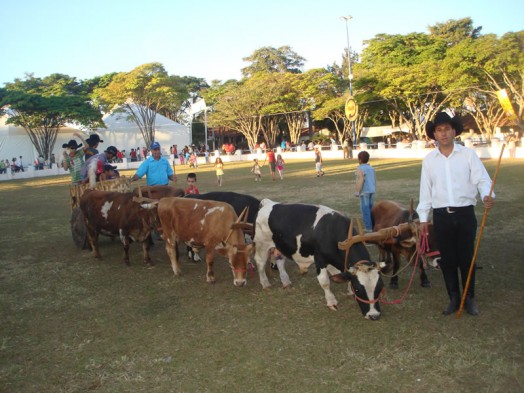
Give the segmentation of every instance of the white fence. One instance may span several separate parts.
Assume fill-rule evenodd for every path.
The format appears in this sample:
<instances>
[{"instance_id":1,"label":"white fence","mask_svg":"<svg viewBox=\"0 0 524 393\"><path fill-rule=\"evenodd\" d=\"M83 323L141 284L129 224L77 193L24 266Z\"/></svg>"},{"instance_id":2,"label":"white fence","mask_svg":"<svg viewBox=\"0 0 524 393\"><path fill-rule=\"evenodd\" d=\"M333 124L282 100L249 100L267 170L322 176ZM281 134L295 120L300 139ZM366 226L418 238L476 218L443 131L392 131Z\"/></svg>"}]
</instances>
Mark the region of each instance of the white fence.
<instances>
[{"instance_id":1,"label":"white fence","mask_svg":"<svg viewBox=\"0 0 524 393\"><path fill-rule=\"evenodd\" d=\"M402 159L423 159L431 150L418 143L411 146L404 145L400 143L394 148L386 148L385 144L379 143L376 148L369 149L365 143L361 143L358 149L352 149L353 157L355 160L360 150L366 150L370 153L371 159L381 159L385 158ZM40 170L35 170L34 166L29 166L22 172L12 173L10 167L5 174L0 174L0 181L60 175L65 175L69 173L54 163L52 168ZM255 157L264 162L265 157L265 153L259 149L255 152L242 152L238 150L233 154L223 154L219 156L225 162L252 161ZM481 159L498 158L502 147L502 143L498 141L492 141L491 146L484 146L480 147L474 146L467 146L473 148ZM288 151L282 152L281 147L274 150L276 154L281 154L286 161L295 159L299 160L309 159L313 160L314 156L314 152L310 150L302 151ZM330 146L322 146L321 150L323 159L344 159L343 152L341 145L332 145ZM132 169L137 169L141 162L134 162L124 159L122 163L114 163L119 170ZM524 158L524 149L520 147L516 149L516 158ZM209 158L210 163L214 163L215 159L219 152L215 151ZM510 154L509 149L505 148L503 158L509 158ZM198 157L198 165L205 164L205 157ZM180 159L175 160L171 154L171 163L174 159L176 165L180 165Z\"/></svg>"}]
</instances>

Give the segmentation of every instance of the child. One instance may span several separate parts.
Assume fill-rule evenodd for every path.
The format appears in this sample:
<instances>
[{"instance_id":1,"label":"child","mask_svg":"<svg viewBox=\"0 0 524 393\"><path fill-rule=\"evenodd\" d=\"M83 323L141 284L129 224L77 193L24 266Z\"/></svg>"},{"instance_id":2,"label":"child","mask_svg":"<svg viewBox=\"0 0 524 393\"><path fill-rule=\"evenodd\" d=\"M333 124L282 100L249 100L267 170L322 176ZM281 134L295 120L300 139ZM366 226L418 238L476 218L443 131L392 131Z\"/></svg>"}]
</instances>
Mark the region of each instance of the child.
<instances>
[{"instance_id":1,"label":"child","mask_svg":"<svg viewBox=\"0 0 524 393\"><path fill-rule=\"evenodd\" d=\"M316 171L317 175L315 176L319 177L324 175L324 171L322 170L323 166L323 162L321 153L319 148L317 147L314 148L315 156L315 163Z\"/></svg>"},{"instance_id":2,"label":"child","mask_svg":"<svg viewBox=\"0 0 524 393\"><path fill-rule=\"evenodd\" d=\"M371 210L373 206L374 196L376 189L376 185L375 170L368 163L370 157L368 151L361 151L358 156L359 165L356 170L357 183L356 188L356 196L360 198L360 206L364 225L367 232L372 232L373 228L371 216Z\"/></svg>"},{"instance_id":3,"label":"child","mask_svg":"<svg viewBox=\"0 0 524 393\"><path fill-rule=\"evenodd\" d=\"M255 176L255 181L261 181L261 168L257 158L252 161L254 161L253 168L252 166L251 172L253 172Z\"/></svg>"},{"instance_id":4,"label":"child","mask_svg":"<svg viewBox=\"0 0 524 393\"><path fill-rule=\"evenodd\" d=\"M100 181L115 179L121 176L117 170L116 171L117 167L113 166L109 164L104 164L104 172L100 173L99 178Z\"/></svg>"},{"instance_id":5,"label":"child","mask_svg":"<svg viewBox=\"0 0 524 393\"><path fill-rule=\"evenodd\" d=\"M197 177L195 173L188 173L186 181L187 181L187 183L186 194L193 194L197 195L199 194L199 190L197 186L196 187Z\"/></svg>"},{"instance_id":6,"label":"child","mask_svg":"<svg viewBox=\"0 0 524 393\"><path fill-rule=\"evenodd\" d=\"M284 166L285 162L280 154L278 154L277 157L276 164L278 172L280 176L281 180L283 180L283 174Z\"/></svg>"},{"instance_id":7,"label":"child","mask_svg":"<svg viewBox=\"0 0 524 393\"><path fill-rule=\"evenodd\" d=\"M224 173L223 169L224 165L220 157L217 157L214 166L215 166L217 179L218 186L222 186L222 177Z\"/></svg>"}]
</instances>

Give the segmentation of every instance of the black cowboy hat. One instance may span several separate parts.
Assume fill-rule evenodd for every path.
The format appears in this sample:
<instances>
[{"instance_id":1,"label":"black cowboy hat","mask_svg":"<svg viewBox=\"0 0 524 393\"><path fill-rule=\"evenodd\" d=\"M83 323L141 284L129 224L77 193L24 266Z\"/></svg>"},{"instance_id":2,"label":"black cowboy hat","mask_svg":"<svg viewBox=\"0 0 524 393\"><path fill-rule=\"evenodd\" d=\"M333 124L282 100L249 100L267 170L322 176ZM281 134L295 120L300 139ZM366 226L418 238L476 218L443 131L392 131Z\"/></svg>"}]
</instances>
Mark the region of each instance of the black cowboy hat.
<instances>
[{"instance_id":1,"label":"black cowboy hat","mask_svg":"<svg viewBox=\"0 0 524 393\"><path fill-rule=\"evenodd\" d=\"M86 143L91 146L95 145L99 143L103 143L104 141L100 139L99 135L95 134L92 134L86 139Z\"/></svg>"},{"instance_id":2,"label":"black cowboy hat","mask_svg":"<svg viewBox=\"0 0 524 393\"><path fill-rule=\"evenodd\" d=\"M426 133L429 138L435 140L434 133L436 126L443 124L450 124L452 128L456 131L456 136L460 135L463 130L463 126L459 116L457 115L452 118L445 112L440 112L436 114L436 115L432 123L430 120L426 125Z\"/></svg>"},{"instance_id":3,"label":"black cowboy hat","mask_svg":"<svg viewBox=\"0 0 524 393\"><path fill-rule=\"evenodd\" d=\"M109 146L104 152L112 154L114 156L116 156L118 151L116 147L114 146Z\"/></svg>"},{"instance_id":4,"label":"black cowboy hat","mask_svg":"<svg viewBox=\"0 0 524 393\"><path fill-rule=\"evenodd\" d=\"M82 144L79 144L75 141L77 140L71 139L73 140L69 140L69 142L62 145L62 148L68 148L76 150L81 147L82 147Z\"/></svg>"}]
</instances>

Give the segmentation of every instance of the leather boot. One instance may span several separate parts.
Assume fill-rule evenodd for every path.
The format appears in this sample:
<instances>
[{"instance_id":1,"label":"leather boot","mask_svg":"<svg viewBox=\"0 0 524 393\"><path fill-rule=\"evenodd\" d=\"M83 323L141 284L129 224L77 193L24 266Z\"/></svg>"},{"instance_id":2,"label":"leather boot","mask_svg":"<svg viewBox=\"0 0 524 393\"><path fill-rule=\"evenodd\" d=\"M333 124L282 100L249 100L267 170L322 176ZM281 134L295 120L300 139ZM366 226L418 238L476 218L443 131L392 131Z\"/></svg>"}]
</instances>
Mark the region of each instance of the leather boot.
<instances>
[{"instance_id":1,"label":"leather boot","mask_svg":"<svg viewBox=\"0 0 524 393\"><path fill-rule=\"evenodd\" d=\"M459 310L460 304L460 297L457 295L453 295L451 296L450 297L450 302L446 309L443 310L443 315L449 315Z\"/></svg>"},{"instance_id":2,"label":"leather boot","mask_svg":"<svg viewBox=\"0 0 524 393\"><path fill-rule=\"evenodd\" d=\"M473 316L477 316L481 313L480 312L476 304L475 298L467 296L465 302L465 306L467 313Z\"/></svg>"}]
</instances>

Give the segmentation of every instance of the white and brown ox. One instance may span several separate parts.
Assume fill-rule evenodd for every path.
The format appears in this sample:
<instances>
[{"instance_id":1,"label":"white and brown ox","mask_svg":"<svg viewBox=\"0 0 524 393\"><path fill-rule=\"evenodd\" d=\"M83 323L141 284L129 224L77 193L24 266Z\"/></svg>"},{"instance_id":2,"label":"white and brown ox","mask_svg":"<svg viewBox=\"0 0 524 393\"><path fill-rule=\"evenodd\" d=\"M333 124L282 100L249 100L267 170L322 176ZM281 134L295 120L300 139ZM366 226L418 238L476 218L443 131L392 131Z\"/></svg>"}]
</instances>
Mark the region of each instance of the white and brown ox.
<instances>
[{"instance_id":1,"label":"white and brown ox","mask_svg":"<svg viewBox=\"0 0 524 393\"><path fill-rule=\"evenodd\" d=\"M93 190L86 190L80 199L80 208L83 214L87 230L88 241L96 258L101 257L98 245L99 233L111 237L119 237L123 245L124 250L123 261L126 265L130 265L129 256L130 241L142 242L144 261L148 266L152 264L149 254L149 244L147 240L152 230L156 229L158 222L155 203L139 203L131 192L124 193Z\"/></svg>"},{"instance_id":2,"label":"white and brown ox","mask_svg":"<svg viewBox=\"0 0 524 393\"><path fill-rule=\"evenodd\" d=\"M374 224L373 229L376 233L382 229L397 226L403 223L414 223L414 225L408 227L406 231L390 238L374 242L380 250L380 259L386 261L387 271L392 271L392 276L390 280L389 287L393 289L398 289L398 273L402 254L408 262L413 258L416 258L418 237L416 231L418 224L418 214L411 208L409 210L400 204L390 200L383 200L375 203L371 212L373 222ZM433 230L433 227L430 223L429 228L428 244L430 249L425 251L431 256L437 255ZM424 263L419 263L421 286L426 288L430 288L431 284L426 274ZM437 265L434 260L429 262L433 266Z\"/></svg>"},{"instance_id":3,"label":"white and brown ox","mask_svg":"<svg viewBox=\"0 0 524 393\"><path fill-rule=\"evenodd\" d=\"M208 283L215 283L215 278L213 268L215 250L220 254L228 258L233 274L235 286L242 286L246 284L247 261L253 245L246 245L244 237L243 226L239 225L239 220L234 210L229 204L215 201L168 197L160 200L158 206L158 214L161 225L161 231L165 244L166 250L170 258L173 270L175 275L180 275L181 271L178 258L178 243L181 241L194 247L204 247L206 251L207 274L206 279Z\"/></svg>"},{"instance_id":4,"label":"white and brown ox","mask_svg":"<svg viewBox=\"0 0 524 393\"><path fill-rule=\"evenodd\" d=\"M325 293L327 306L336 311L338 303L330 288L329 272L333 268L344 273L339 276L350 282L350 289L353 290L362 313L368 319L375 320L380 317L380 305L378 300L384 286L379 271L386 264L372 262L366 246L361 242L356 242L351 246L346 261L346 253L338 244L346 240L351 227L349 218L333 209L323 206L300 204L280 204L264 198L257 216L254 241L256 245L255 259L260 277L260 283L264 289L270 286L265 270L269 252L275 248L286 257L296 262L304 273L311 264L315 264L319 283ZM291 283L285 270L283 260L278 263L282 283L285 287ZM356 236L356 230L351 232Z\"/></svg>"}]
</instances>

